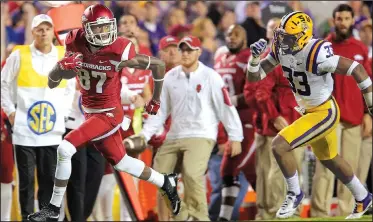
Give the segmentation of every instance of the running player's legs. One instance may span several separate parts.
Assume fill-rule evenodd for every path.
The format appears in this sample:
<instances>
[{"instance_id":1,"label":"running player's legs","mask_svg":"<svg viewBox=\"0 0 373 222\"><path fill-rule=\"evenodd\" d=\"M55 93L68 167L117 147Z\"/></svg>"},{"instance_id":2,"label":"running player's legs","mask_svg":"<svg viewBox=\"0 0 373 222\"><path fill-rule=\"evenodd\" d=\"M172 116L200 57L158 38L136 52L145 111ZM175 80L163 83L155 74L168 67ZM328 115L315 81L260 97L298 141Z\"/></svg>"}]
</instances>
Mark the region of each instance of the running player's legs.
<instances>
[{"instance_id":1,"label":"running player's legs","mask_svg":"<svg viewBox=\"0 0 373 222\"><path fill-rule=\"evenodd\" d=\"M291 125L282 130L272 143L273 153L286 179L288 185L288 189L291 193L287 195L284 204L277 213L277 217L285 218L293 215L297 207L304 196L300 189L298 178L296 170L295 160L290 150L306 144L311 144L316 157L320 159L321 163L336 175L336 177L344 183L348 187L355 197L356 201L361 202L361 212L355 213L361 216L372 203L371 196L353 173L351 166L337 154L337 138L336 127L339 121L339 109L337 103L333 99L312 110L307 114L296 121ZM288 203L291 199L291 204Z\"/></svg>"}]
</instances>

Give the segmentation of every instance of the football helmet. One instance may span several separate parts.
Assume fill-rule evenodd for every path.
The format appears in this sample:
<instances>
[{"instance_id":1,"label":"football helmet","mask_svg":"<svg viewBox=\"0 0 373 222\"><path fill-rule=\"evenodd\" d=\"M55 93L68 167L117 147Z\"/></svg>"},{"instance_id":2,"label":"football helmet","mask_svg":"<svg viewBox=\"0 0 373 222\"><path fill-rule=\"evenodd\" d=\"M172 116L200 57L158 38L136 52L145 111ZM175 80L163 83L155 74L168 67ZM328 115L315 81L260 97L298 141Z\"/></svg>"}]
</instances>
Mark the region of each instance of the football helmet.
<instances>
[{"instance_id":1,"label":"football helmet","mask_svg":"<svg viewBox=\"0 0 373 222\"><path fill-rule=\"evenodd\" d=\"M309 15L303 12L297 11L286 14L282 18L279 27L275 29L274 34L274 42L275 46L281 48L281 51L285 54L294 54L298 52L304 48L308 41L312 39L313 35L313 24L312 20Z\"/></svg>"},{"instance_id":2,"label":"football helmet","mask_svg":"<svg viewBox=\"0 0 373 222\"><path fill-rule=\"evenodd\" d=\"M104 46L112 44L116 40L117 36L117 30L116 17L115 19L111 10L105 6L100 4L97 4L87 7L83 13L82 18L82 23L86 38L89 43L96 46Z\"/></svg>"}]
</instances>

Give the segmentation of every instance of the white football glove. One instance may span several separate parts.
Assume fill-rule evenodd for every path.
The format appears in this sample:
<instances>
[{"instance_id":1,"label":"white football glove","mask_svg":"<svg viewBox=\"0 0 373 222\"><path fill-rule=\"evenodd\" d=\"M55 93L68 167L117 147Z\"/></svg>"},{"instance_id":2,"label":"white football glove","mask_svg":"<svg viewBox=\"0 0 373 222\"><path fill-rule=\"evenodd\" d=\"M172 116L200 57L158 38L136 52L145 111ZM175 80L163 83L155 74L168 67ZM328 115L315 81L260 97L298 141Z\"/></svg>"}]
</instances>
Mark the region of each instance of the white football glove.
<instances>
[{"instance_id":1,"label":"white football glove","mask_svg":"<svg viewBox=\"0 0 373 222\"><path fill-rule=\"evenodd\" d=\"M256 58L260 57L261 54L263 54L267 46L267 41L265 39L261 39L256 42L250 45L250 49L252 54L254 58Z\"/></svg>"}]
</instances>

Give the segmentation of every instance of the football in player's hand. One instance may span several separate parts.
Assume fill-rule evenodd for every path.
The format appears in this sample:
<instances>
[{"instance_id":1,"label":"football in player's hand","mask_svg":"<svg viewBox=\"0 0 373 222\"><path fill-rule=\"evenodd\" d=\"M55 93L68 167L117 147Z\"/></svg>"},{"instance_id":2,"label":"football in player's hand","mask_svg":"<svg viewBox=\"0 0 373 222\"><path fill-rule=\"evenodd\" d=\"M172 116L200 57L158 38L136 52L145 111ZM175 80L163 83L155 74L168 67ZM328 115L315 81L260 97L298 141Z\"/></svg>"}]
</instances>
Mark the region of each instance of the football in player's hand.
<instances>
[{"instance_id":1,"label":"football in player's hand","mask_svg":"<svg viewBox=\"0 0 373 222\"><path fill-rule=\"evenodd\" d=\"M129 156L135 156L141 153L146 149L147 145L145 139L142 135L133 135L123 140L123 143Z\"/></svg>"}]
</instances>

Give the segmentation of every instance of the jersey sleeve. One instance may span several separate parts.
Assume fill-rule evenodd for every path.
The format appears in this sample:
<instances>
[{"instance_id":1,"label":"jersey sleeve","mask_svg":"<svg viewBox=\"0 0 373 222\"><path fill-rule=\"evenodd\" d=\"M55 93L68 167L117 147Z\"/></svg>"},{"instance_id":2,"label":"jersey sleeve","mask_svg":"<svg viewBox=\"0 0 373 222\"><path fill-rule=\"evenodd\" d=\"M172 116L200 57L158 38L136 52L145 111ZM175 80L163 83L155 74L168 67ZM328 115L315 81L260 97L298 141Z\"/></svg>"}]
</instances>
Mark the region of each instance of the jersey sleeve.
<instances>
[{"instance_id":1,"label":"jersey sleeve","mask_svg":"<svg viewBox=\"0 0 373 222\"><path fill-rule=\"evenodd\" d=\"M120 57L120 61L125 61L130 60L136 56L135 46L134 45L130 40L126 39L121 39L121 45L124 47L121 47L121 51L119 52L121 56Z\"/></svg>"},{"instance_id":2,"label":"jersey sleeve","mask_svg":"<svg viewBox=\"0 0 373 222\"><path fill-rule=\"evenodd\" d=\"M334 55L332 45L330 42L319 39L315 41L310 50L306 60L306 71L310 73L312 73L316 75L324 75L328 73L333 73L335 70L338 64L339 56Z\"/></svg>"}]
</instances>

